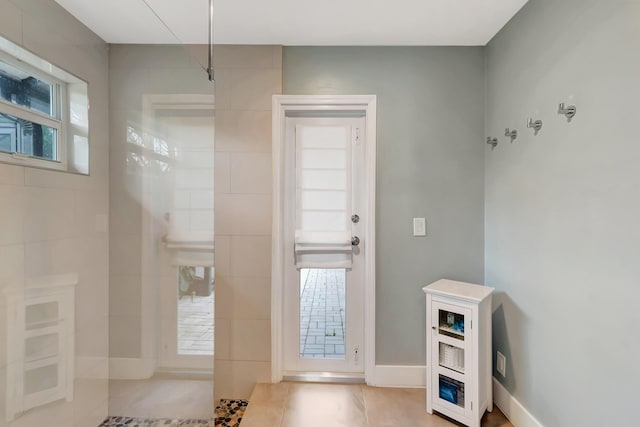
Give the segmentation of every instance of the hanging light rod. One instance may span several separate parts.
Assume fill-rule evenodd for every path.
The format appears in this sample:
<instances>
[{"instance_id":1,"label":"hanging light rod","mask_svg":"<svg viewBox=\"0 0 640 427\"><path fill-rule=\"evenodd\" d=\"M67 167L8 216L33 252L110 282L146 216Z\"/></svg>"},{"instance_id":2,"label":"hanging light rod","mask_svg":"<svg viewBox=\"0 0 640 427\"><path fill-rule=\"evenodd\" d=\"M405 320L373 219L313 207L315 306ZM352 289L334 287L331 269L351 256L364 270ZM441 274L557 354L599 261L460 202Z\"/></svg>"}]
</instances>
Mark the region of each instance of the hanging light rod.
<instances>
[{"instance_id":1,"label":"hanging light rod","mask_svg":"<svg viewBox=\"0 0 640 427\"><path fill-rule=\"evenodd\" d=\"M215 81L213 65L213 58L214 48L213 41L214 9L213 0L209 0L209 17L208 40L209 44L208 49L208 66L207 70L209 81Z\"/></svg>"}]
</instances>

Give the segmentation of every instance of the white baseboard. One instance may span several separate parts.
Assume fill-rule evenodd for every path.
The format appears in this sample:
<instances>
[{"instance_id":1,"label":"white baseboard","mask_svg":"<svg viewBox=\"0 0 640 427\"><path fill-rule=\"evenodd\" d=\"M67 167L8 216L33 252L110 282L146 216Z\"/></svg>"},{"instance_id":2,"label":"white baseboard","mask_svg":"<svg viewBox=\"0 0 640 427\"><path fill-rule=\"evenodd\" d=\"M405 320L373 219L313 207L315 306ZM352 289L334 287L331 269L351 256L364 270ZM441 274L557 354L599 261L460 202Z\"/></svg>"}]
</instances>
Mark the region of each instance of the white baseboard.
<instances>
[{"instance_id":1,"label":"white baseboard","mask_svg":"<svg viewBox=\"0 0 640 427\"><path fill-rule=\"evenodd\" d=\"M493 393L494 403L505 415L515 427L543 427L541 423L514 397L510 394L506 388L493 377Z\"/></svg>"},{"instance_id":2,"label":"white baseboard","mask_svg":"<svg viewBox=\"0 0 640 427\"><path fill-rule=\"evenodd\" d=\"M424 388L426 384L426 366L381 365L376 365L374 369L373 378L366 381L370 386L384 387L411 388ZM511 395L503 385L493 378L493 395L494 403L507 417L515 427L544 427L516 398Z\"/></svg>"},{"instance_id":3,"label":"white baseboard","mask_svg":"<svg viewBox=\"0 0 640 427\"><path fill-rule=\"evenodd\" d=\"M372 386L383 387L410 388L424 388L426 381L426 366L388 365L376 365L374 369L373 378L367 378L367 383Z\"/></svg>"},{"instance_id":4,"label":"white baseboard","mask_svg":"<svg viewBox=\"0 0 640 427\"><path fill-rule=\"evenodd\" d=\"M109 378L116 380L130 380L147 379L152 377L156 368L156 359L128 358L109 358Z\"/></svg>"},{"instance_id":5,"label":"white baseboard","mask_svg":"<svg viewBox=\"0 0 640 427\"><path fill-rule=\"evenodd\" d=\"M75 361L75 377L79 379L109 379L109 357L80 357L76 356Z\"/></svg>"}]
</instances>

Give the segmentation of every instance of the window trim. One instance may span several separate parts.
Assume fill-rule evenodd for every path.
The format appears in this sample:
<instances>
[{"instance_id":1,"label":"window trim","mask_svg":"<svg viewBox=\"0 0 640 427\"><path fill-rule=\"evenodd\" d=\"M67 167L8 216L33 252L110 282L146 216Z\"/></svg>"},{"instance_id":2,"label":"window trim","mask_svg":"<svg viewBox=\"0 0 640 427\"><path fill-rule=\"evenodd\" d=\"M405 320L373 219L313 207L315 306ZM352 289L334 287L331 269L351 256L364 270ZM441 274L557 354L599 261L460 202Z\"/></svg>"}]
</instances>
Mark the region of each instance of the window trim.
<instances>
[{"instance_id":1,"label":"window trim","mask_svg":"<svg viewBox=\"0 0 640 427\"><path fill-rule=\"evenodd\" d=\"M5 39L0 38L0 60L31 75L36 78L52 86L52 108L53 116L0 98L0 112L25 120L52 128L56 130L56 159L48 159L17 152L9 152L0 150L0 162L21 166L30 167L88 175L90 171L78 172L70 169L69 145L74 143L73 139L76 135L88 138L88 128L89 124L87 119L87 129L83 130L78 126L71 123L70 91L72 86L78 83L84 84L87 92L87 108L88 106L88 83L76 77L23 48ZM66 76L68 80L64 80L58 76ZM73 132L76 127L79 132Z\"/></svg>"},{"instance_id":2,"label":"window trim","mask_svg":"<svg viewBox=\"0 0 640 427\"><path fill-rule=\"evenodd\" d=\"M51 85L53 90L51 96L52 114L50 115L0 98L0 112L25 120L52 128L56 130L56 159L48 159L34 156L19 152L12 152L0 151L0 160L15 163L19 162L29 166L44 167L59 170L67 170L66 157L67 135L66 128L68 124L65 120L68 114L67 83L51 75L46 74L42 71L31 65L19 60L4 52L0 51L0 60L15 68L25 72L41 81Z\"/></svg>"}]
</instances>

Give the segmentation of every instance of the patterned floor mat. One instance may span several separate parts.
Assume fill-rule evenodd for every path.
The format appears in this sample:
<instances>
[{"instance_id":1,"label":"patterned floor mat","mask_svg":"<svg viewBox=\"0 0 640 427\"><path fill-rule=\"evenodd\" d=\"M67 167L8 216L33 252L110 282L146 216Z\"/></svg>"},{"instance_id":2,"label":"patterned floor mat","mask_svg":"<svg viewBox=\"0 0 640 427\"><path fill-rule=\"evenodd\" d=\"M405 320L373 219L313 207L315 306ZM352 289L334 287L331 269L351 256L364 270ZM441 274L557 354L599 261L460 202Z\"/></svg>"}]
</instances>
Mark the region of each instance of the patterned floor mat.
<instances>
[{"instance_id":1,"label":"patterned floor mat","mask_svg":"<svg viewBox=\"0 0 640 427\"><path fill-rule=\"evenodd\" d=\"M241 421L248 404L248 400L221 399L215 411L215 418L207 420L197 419L162 419L140 418L120 416L112 416L107 418L99 427L239 427Z\"/></svg>"},{"instance_id":2,"label":"patterned floor mat","mask_svg":"<svg viewBox=\"0 0 640 427\"><path fill-rule=\"evenodd\" d=\"M238 427L243 417L249 402L245 400L221 399L215 413L215 426L228 427Z\"/></svg>"}]
</instances>

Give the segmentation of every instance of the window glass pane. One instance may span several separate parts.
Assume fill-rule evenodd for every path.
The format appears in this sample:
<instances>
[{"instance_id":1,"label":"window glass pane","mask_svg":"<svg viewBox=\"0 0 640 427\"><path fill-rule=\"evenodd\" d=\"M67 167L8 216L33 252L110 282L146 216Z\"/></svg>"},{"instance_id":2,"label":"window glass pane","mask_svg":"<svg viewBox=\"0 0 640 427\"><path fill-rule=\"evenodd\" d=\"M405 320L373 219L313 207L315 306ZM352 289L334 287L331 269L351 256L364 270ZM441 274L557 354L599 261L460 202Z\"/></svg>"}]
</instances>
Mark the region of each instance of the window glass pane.
<instances>
[{"instance_id":1,"label":"window glass pane","mask_svg":"<svg viewBox=\"0 0 640 427\"><path fill-rule=\"evenodd\" d=\"M177 355L203 355L212 356L214 352L214 338L213 334L214 324L214 302L213 267L203 267L179 266L178 271L178 282L177 305L178 309L177 330Z\"/></svg>"},{"instance_id":2,"label":"window glass pane","mask_svg":"<svg viewBox=\"0 0 640 427\"><path fill-rule=\"evenodd\" d=\"M0 150L4 151L11 152L15 151L16 141L16 130L15 126L11 123L5 123L0 115Z\"/></svg>"},{"instance_id":3,"label":"window glass pane","mask_svg":"<svg viewBox=\"0 0 640 427\"><path fill-rule=\"evenodd\" d=\"M300 358L345 359L345 289L346 273L345 269L300 269Z\"/></svg>"},{"instance_id":4,"label":"window glass pane","mask_svg":"<svg viewBox=\"0 0 640 427\"><path fill-rule=\"evenodd\" d=\"M57 160L57 129L5 114L0 112L0 150L8 152L15 152L39 158L50 160Z\"/></svg>"},{"instance_id":5,"label":"window glass pane","mask_svg":"<svg viewBox=\"0 0 640 427\"><path fill-rule=\"evenodd\" d=\"M53 85L38 79L29 73L12 66L3 61L0 61L0 98L6 101L55 117L54 105L52 101L53 97Z\"/></svg>"}]
</instances>

